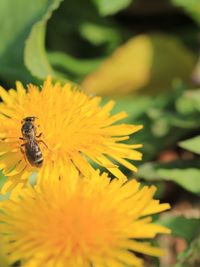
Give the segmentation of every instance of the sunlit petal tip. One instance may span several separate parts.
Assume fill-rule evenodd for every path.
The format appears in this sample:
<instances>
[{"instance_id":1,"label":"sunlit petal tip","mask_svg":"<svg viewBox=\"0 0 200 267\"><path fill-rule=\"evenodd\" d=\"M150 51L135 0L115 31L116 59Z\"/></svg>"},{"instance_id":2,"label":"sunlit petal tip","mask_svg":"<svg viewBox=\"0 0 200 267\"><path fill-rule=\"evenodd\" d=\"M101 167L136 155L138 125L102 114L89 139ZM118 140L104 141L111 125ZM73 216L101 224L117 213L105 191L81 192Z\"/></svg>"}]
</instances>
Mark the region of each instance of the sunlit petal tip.
<instances>
[{"instance_id":1,"label":"sunlit petal tip","mask_svg":"<svg viewBox=\"0 0 200 267\"><path fill-rule=\"evenodd\" d=\"M149 189L153 195L154 195L157 190L156 186L152 185L151 185Z\"/></svg>"},{"instance_id":2,"label":"sunlit petal tip","mask_svg":"<svg viewBox=\"0 0 200 267\"><path fill-rule=\"evenodd\" d=\"M0 86L0 98L8 105L9 105L13 102L12 101L8 93L4 88Z\"/></svg>"},{"instance_id":3,"label":"sunlit petal tip","mask_svg":"<svg viewBox=\"0 0 200 267\"><path fill-rule=\"evenodd\" d=\"M133 125L134 131L135 132L139 131L139 130L143 129L144 126L142 125Z\"/></svg>"},{"instance_id":4,"label":"sunlit petal tip","mask_svg":"<svg viewBox=\"0 0 200 267\"><path fill-rule=\"evenodd\" d=\"M160 204L163 209L163 210L167 210L171 209L171 205L168 203L164 203Z\"/></svg>"}]
</instances>

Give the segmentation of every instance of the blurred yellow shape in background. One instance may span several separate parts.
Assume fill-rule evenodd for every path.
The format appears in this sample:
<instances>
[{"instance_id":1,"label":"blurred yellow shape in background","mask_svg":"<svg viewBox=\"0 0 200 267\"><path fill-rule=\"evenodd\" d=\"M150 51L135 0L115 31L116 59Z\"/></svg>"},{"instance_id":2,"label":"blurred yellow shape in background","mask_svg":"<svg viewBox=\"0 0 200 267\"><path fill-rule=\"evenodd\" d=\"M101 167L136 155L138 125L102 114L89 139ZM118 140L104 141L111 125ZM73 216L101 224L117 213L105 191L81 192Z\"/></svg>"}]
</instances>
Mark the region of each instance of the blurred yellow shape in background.
<instances>
[{"instance_id":1,"label":"blurred yellow shape in background","mask_svg":"<svg viewBox=\"0 0 200 267\"><path fill-rule=\"evenodd\" d=\"M89 93L94 93L100 95L117 95L135 93L144 89L149 93L159 92L164 90L168 90L171 86L173 79L178 78L189 81L195 63L193 54L175 38L169 35L159 34L154 34L150 35L139 35L131 39L120 47L116 49L110 57L104 61L100 67L95 71L87 76L83 81L82 85L85 91Z\"/></svg>"}]
</instances>

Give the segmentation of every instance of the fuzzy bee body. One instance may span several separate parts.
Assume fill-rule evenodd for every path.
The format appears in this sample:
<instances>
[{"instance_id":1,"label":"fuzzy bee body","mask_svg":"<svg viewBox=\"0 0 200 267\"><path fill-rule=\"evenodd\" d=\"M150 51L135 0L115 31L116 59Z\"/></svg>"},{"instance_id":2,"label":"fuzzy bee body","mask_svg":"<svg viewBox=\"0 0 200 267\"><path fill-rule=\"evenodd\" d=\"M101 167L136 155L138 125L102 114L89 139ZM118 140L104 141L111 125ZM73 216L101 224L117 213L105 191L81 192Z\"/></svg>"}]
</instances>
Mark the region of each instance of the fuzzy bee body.
<instances>
[{"instance_id":1,"label":"fuzzy bee body","mask_svg":"<svg viewBox=\"0 0 200 267\"><path fill-rule=\"evenodd\" d=\"M39 141L42 142L42 140L39 140L35 139L40 136L41 136L41 134L38 136L36 134L36 127L34 124L36 117L27 117L22 120L22 125L21 129L22 135L24 137L20 138L20 139L24 140L24 144L21 145L21 148L22 152L25 154L26 158L30 164L34 167L40 168L42 166L43 162L43 156L39 145ZM23 146L24 148L23 150L22 148Z\"/></svg>"}]
</instances>

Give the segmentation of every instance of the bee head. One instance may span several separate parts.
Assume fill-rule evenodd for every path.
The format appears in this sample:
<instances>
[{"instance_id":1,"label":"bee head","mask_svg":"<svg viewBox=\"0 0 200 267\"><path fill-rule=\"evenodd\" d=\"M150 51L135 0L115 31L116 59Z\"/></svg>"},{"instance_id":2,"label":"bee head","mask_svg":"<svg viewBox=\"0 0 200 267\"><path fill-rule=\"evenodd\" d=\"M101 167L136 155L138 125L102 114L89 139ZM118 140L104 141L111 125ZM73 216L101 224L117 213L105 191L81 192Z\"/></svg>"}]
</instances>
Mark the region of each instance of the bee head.
<instances>
[{"instance_id":1,"label":"bee head","mask_svg":"<svg viewBox=\"0 0 200 267\"><path fill-rule=\"evenodd\" d=\"M35 116L28 116L30 117L26 117L20 122L23 124L27 122L33 123L35 120L35 119L39 119Z\"/></svg>"},{"instance_id":2,"label":"bee head","mask_svg":"<svg viewBox=\"0 0 200 267\"><path fill-rule=\"evenodd\" d=\"M36 130L34 124L30 121L24 121L24 122L21 129L22 134L25 139L33 139L35 138Z\"/></svg>"}]
</instances>

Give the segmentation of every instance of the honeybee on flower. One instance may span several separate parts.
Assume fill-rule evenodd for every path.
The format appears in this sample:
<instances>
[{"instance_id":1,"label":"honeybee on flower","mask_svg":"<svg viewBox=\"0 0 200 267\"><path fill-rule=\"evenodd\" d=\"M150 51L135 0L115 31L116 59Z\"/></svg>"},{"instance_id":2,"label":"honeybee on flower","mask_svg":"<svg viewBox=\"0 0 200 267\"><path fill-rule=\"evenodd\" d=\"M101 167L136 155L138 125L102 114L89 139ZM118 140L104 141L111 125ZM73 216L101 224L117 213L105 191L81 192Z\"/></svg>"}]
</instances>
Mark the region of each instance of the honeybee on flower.
<instances>
[{"instance_id":1,"label":"honeybee on flower","mask_svg":"<svg viewBox=\"0 0 200 267\"><path fill-rule=\"evenodd\" d=\"M139 144L126 144L122 142L128 139L129 135L141 129L142 125L115 124L127 116L126 112L121 112L111 116L111 112L114 104L113 100L102 106L100 105L101 97L92 97L87 95L76 88L72 88L71 83L67 83L63 86L58 82L54 84L49 76L41 88L29 83L27 91L20 82L16 82L16 90L12 89L7 91L0 86L0 96L2 100L0 104L0 167L7 179L2 189L2 194L15 188L20 188L24 186L33 172L37 173L37 181L49 179L49 174L57 174L58 178L64 173L68 173L78 171L86 176L90 175L94 170L91 161L105 168L115 176L122 180L126 180L126 178L119 168L118 163L133 171L137 170L132 161L141 159L142 154L136 150L142 146ZM42 136L42 140L47 146L40 144L40 148L44 162L40 169L35 166L31 165L29 160L25 157L21 150L24 140L19 140L21 133L21 121L30 116L39 118L37 120Z\"/></svg>"}]
</instances>

